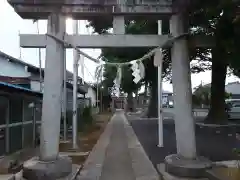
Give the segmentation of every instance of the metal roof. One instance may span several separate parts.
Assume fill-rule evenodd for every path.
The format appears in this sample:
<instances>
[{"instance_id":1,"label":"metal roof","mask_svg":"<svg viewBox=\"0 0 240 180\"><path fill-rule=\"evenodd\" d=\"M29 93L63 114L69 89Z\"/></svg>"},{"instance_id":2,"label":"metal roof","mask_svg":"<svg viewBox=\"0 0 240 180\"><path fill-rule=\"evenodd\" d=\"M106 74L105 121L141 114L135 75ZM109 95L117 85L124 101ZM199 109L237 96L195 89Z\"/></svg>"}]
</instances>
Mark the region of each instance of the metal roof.
<instances>
[{"instance_id":1,"label":"metal roof","mask_svg":"<svg viewBox=\"0 0 240 180\"><path fill-rule=\"evenodd\" d=\"M2 57L7 60L14 63L24 66L27 66L29 71L30 72L34 72L38 74L39 74L40 70L40 68L33 65L25 62L19 59L15 58L14 57L7 54L1 51L0 52L0 57ZM79 93L85 94L86 92L87 94L86 89L88 87L82 87L86 84L87 85L86 81L85 83L84 81L84 85L79 87ZM73 80L73 73L69 71L66 71L67 81L72 80ZM72 83L67 82L68 87L71 88ZM44 68L42 68L42 71L44 77ZM78 77L80 81L83 78Z\"/></svg>"},{"instance_id":2,"label":"metal roof","mask_svg":"<svg viewBox=\"0 0 240 180\"><path fill-rule=\"evenodd\" d=\"M14 57L7 54L1 51L0 52L0 57L2 57L11 62L26 66L31 67L29 68L37 69L35 70L39 69L39 68L35 66L25 62L19 59L15 58Z\"/></svg>"},{"instance_id":3,"label":"metal roof","mask_svg":"<svg viewBox=\"0 0 240 180\"><path fill-rule=\"evenodd\" d=\"M40 68L33 65L25 62L21 60L7 54L1 51L0 52L0 57L2 57L11 62L16 63L21 65L26 66L30 68L29 70L31 71L32 70L39 71L40 69ZM67 80L72 80L73 78L73 73L69 71L67 71ZM42 68L42 72L44 73L44 68ZM81 79L80 76L79 79Z\"/></svg>"},{"instance_id":4,"label":"metal roof","mask_svg":"<svg viewBox=\"0 0 240 180\"><path fill-rule=\"evenodd\" d=\"M0 81L0 87L5 87L13 89L20 90L24 92L29 92L35 94L42 95L42 93L37 91L34 91L30 89L22 87L18 85L14 85L9 83L3 82Z\"/></svg>"}]
</instances>

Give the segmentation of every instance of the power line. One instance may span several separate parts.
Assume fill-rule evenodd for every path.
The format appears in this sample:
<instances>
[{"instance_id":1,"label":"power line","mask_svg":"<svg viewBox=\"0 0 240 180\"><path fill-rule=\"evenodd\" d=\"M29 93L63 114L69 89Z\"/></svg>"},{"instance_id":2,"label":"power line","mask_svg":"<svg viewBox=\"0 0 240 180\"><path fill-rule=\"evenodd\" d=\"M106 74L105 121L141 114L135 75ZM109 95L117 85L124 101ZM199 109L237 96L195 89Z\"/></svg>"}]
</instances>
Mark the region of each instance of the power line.
<instances>
[{"instance_id":1,"label":"power line","mask_svg":"<svg viewBox=\"0 0 240 180\"><path fill-rule=\"evenodd\" d=\"M87 71L90 76L94 79L95 79L95 76L93 76L85 65L86 64L83 64Z\"/></svg>"},{"instance_id":2,"label":"power line","mask_svg":"<svg viewBox=\"0 0 240 180\"><path fill-rule=\"evenodd\" d=\"M22 49L20 45L19 50L20 50L19 59L22 59ZM18 32L20 38L20 29Z\"/></svg>"}]
</instances>

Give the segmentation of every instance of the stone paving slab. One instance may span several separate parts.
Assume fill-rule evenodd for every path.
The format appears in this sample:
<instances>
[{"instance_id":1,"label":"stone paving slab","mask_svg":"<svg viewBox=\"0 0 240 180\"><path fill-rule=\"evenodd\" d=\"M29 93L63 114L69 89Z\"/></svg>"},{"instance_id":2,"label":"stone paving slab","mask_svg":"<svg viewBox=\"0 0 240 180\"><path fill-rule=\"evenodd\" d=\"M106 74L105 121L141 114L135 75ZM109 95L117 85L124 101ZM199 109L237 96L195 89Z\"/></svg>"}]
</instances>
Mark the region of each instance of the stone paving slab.
<instances>
[{"instance_id":1,"label":"stone paving slab","mask_svg":"<svg viewBox=\"0 0 240 180\"><path fill-rule=\"evenodd\" d=\"M144 180L160 180L157 172L148 158L143 149L134 132L132 128L129 124L125 116L123 111L117 111L114 115L103 133L87 159L79 176L78 177L79 180Z\"/></svg>"},{"instance_id":2,"label":"stone paving slab","mask_svg":"<svg viewBox=\"0 0 240 180\"><path fill-rule=\"evenodd\" d=\"M133 129L124 115L122 115L122 118L124 122L124 126L127 137L129 151L131 156L132 164L132 165L136 179L139 180L155 180L159 179L159 176L153 165L146 154L142 146L133 130Z\"/></svg>"},{"instance_id":3,"label":"stone paving slab","mask_svg":"<svg viewBox=\"0 0 240 180\"><path fill-rule=\"evenodd\" d=\"M107 147L109 143L112 130L113 121L111 120L106 127L103 133L100 137L93 149L91 153L89 155L85 163L84 164L79 176L78 177L79 180L99 180L101 173L102 168L105 157ZM113 119L115 115L114 115L112 119Z\"/></svg>"},{"instance_id":4,"label":"stone paving slab","mask_svg":"<svg viewBox=\"0 0 240 180\"><path fill-rule=\"evenodd\" d=\"M134 176L131 159L130 154L128 147L128 143L126 140L127 137L125 131L124 126L123 119L119 117L120 115L116 116L111 120L114 122L112 127L113 129L110 139L110 143L107 148L103 167L101 175L100 180L112 180L114 176L114 180L135 180Z\"/></svg>"}]
</instances>

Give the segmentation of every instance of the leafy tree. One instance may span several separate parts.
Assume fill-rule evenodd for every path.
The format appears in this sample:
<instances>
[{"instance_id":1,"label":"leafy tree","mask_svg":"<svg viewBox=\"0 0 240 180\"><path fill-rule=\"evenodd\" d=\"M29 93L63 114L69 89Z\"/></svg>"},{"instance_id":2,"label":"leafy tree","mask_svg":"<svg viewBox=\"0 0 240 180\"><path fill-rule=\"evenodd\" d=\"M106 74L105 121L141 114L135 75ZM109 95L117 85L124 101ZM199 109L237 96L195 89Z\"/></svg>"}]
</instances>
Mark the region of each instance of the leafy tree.
<instances>
[{"instance_id":1,"label":"leafy tree","mask_svg":"<svg viewBox=\"0 0 240 180\"><path fill-rule=\"evenodd\" d=\"M122 86L124 91L129 93L130 95L130 91L133 92L140 88L143 82L148 83L150 84L152 92L151 91L152 96L149 111L150 109L149 114L156 117L157 115L157 70L158 69L153 66L153 58L150 59L143 62L146 68L146 72L144 81L139 83L138 85L135 85L132 80L133 79L131 73L132 73L129 67L125 67L124 70ZM119 49L113 48L109 48L107 49L103 49L102 51L102 55L104 55L108 59L114 62L117 56L118 63L119 62L124 62L139 58L141 57L151 49L149 48L117 48ZM157 32L157 25L156 21L142 20L137 20L139 21L134 21L126 23L126 32L132 34L156 34ZM167 58L163 65L163 71L164 76L169 74L170 68L169 70L170 60L171 59ZM96 28L99 32L97 33L106 33L106 30L98 30L101 28L96 27ZM165 54L170 54L168 49L167 51L166 49ZM109 75L105 75L103 76L109 79ZM167 26L164 26L166 30L166 27L168 28L168 24L167 22ZM94 24L93 20L90 24ZM94 27L97 26L96 24ZM114 75L116 74L111 74Z\"/></svg>"},{"instance_id":2,"label":"leafy tree","mask_svg":"<svg viewBox=\"0 0 240 180\"><path fill-rule=\"evenodd\" d=\"M212 94L210 111L206 122L225 121L227 117L224 110L224 101L226 70L228 65L233 68L236 74L238 72L237 67L239 67L236 61L238 57L239 38L234 39L239 31L236 30L239 21L236 14L237 2L234 2L226 0L216 0L208 1L204 0L202 1L193 1L193 2L187 12L188 14L191 33L196 34L212 35L214 38L216 46L212 49L194 48L189 45L190 53L190 60L197 60L202 63L199 65L192 66L192 72L199 72L209 68L207 61L212 61L212 79L211 94ZM156 22L149 20L137 20L135 21L127 21L126 26L127 32L134 34L156 34L157 30ZM149 82L152 91L151 94L152 100L149 109L154 110L148 114L156 117L157 113L156 105L157 87L156 89L157 81L157 72L153 65L152 61L146 61L147 72L146 75L145 82ZM171 78L171 59L169 51L167 48L164 52L165 56L164 73L165 77ZM102 33L106 33L106 31L111 26L108 20L107 25L93 20L89 24L94 27L97 32ZM132 59L133 51L125 49L121 51L119 49L114 51L120 53L112 53L112 56L127 56L127 59ZM139 53L133 53L139 57L145 53L147 49L137 48ZM165 33L169 32L168 23L168 19L165 19L163 24L166 29ZM208 56L211 50L212 57ZM105 55L105 51L103 51L103 55ZM132 52L129 55L128 51Z\"/></svg>"},{"instance_id":3,"label":"leafy tree","mask_svg":"<svg viewBox=\"0 0 240 180\"><path fill-rule=\"evenodd\" d=\"M103 107L103 109L109 108L110 106L111 101L111 97L109 93L109 89L107 87L102 80L101 82L100 82L93 84L93 87L96 93L98 93L98 98L99 102L97 102L98 104L99 109L101 104ZM98 87L98 91L97 89Z\"/></svg>"},{"instance_id":4,"label":"leafy tree","mask_svg":"<svg viewBox=\"0 0 240 180\"><path fill-rule=\"evenodd\" d=\"M211 84L208 84L204 85L200 84L199 86L194 89L193 96L193 105L202 106L202 105L209 106L211 101ZM231 98L231 93L225 92L224 99L227 99Z\"/></svg>"},{"instance_id":5,"label":"leafy tree","mask_svg":"<svg viewBox=\"0 0 240 180\"><path fill-rule=\"evenodd\" d=\"M211 123L225 123L227 119L227 115L225 111L225 82L227 70L227 66L232 66L234 70L237 66L237 60L239 56L239 52L236 50L240 48L238 40L239 32L236 31L237 23L233 23L236 18L238 3L240 3L236 1L222 0L215 0L209 1L203 0L205 1L196 1L193 7L192 12L194 12L190 18L190 24L195 27L204 34L213 36L215 43L215 47L211 49L212 58L212 79L211 92L212 96L210 105L211 104L209 113L206 119L206 122Z\"/></svg>"},{"instance_id":6,"label":"leafy tree","mask_svg":"<svg viewBox=\"0 0 240 180\"><path fill-rule=\"evenodd\" d=\"M133 82L132 71L129 66L122 66L121 69L122 73L122 77L121 81L120 90L123 91L128 94L128 103L129 109L133 109L134 107L133 98L132 94L134 91L138 91L141 86L141 82L137 84L136 84ZM102 82L104 87L110 88L113 87L113 82L116 77L117 73L117 68L116 66L112 66L106 65L104 68L104 70L103 75L104 79ZM119 58L108 56L107 55L104 57L108 58L105 60L112 60L109 62L126 62L127 60Z\"/></svg>"},{"instance_id":7,"label":"leafy tree","mask_svg":"<svg viewBox=\"0 0 240 180\"><path fill-rule=\"evenodd\" d=\"M157 68L153 64L153 57L149 60L143 61L146 68L146 75L144 80L145 84L149 84L151 88L151 97L148 111L147 116L152 117L157 117L157 95L158 97L157 90ZM124 62L141 57L151 49L149 48L120 48L116 49L112 48L103 49L102 54L110 60L114 62L114 58L117 57L119 62ZM150 20L139 20L137 21L133 21L126 24L126 29L127 33L132 34L157 34L157 22ZM209 49L195 48L190 47L191 49L190 54L191 60L194 59L197 61L201 61L201 67L197 63L193 64L192 69L191 69L193 73L197 73L206 70L204 69L209 69L209 64L205 63L210 60L208 56L209 54ZM171 58L170 49L164 49L163 52L164 56L163 71L163 77L167 80L171 80ZM100 21L91 21L89 25L93 26L98 33L106 33L108 28L102 28L102 24L98 24ZM169 20L164 18L163 23L163 34L169 34ZM103 76L111 80L109 73ZM123 82L125 81L132 80L132 78L126 78L128 79L123 78ZM131 86L126 86L131 89L135 89ZM112 76L116 76L113 73ZM108 67L111 68L113 67ZM125 76L128 77L130 76Z\"/></svg>"},{"instance_id":8,"label":"leafy tree","mask_svg":"<svg viewBox=\"0 0 240 180\"><path fill-rule=\"evenodd\" d=\"M200 84L197 88L196 86L194 93L193 91L193 104L199 106L204 105L208 106L210 105L211 93L211 88L210 84L206 85L204 85Z\"/></svg>"}]
</instances>

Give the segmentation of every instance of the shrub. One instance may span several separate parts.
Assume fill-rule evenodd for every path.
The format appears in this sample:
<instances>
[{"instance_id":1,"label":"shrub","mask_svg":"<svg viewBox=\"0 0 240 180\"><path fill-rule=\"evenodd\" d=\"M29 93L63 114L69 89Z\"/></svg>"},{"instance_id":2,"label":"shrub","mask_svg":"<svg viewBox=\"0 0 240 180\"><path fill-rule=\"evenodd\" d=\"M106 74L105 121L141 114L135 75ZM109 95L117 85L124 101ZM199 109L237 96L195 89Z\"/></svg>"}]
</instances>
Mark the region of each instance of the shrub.
<instances>
[{"instance_id":1,"label":"shrub","mask_svg":"<svg viewBox=\"0 0 240 180\"><path fill-rule=\"evenodd\" d=\"M83 129L86 125L90 125L93 124L94 119L92 113L92 107L90 106L86 106L88 107L79 107L77 111L78 111L77 118L77 122L78 130L80 131L84 130ZM72 118L73 112L71 111L67 111L66 114L67 125L68 127L72 126ZM61 126L63 129L63 115L61 118Z\"/></svg>"},{"instance_id":2,"label":"shrub","mask_svg":"<svg viewBox=\"0 0 240 180\"><path fill-rule=\"evenodd\" d=\"M90 106L83 108L81 115L81 119L83 122L85 126L85 124L88 125L92 124L94 119L92 113L92 107Z\"/></svg>"}]
</instances>

